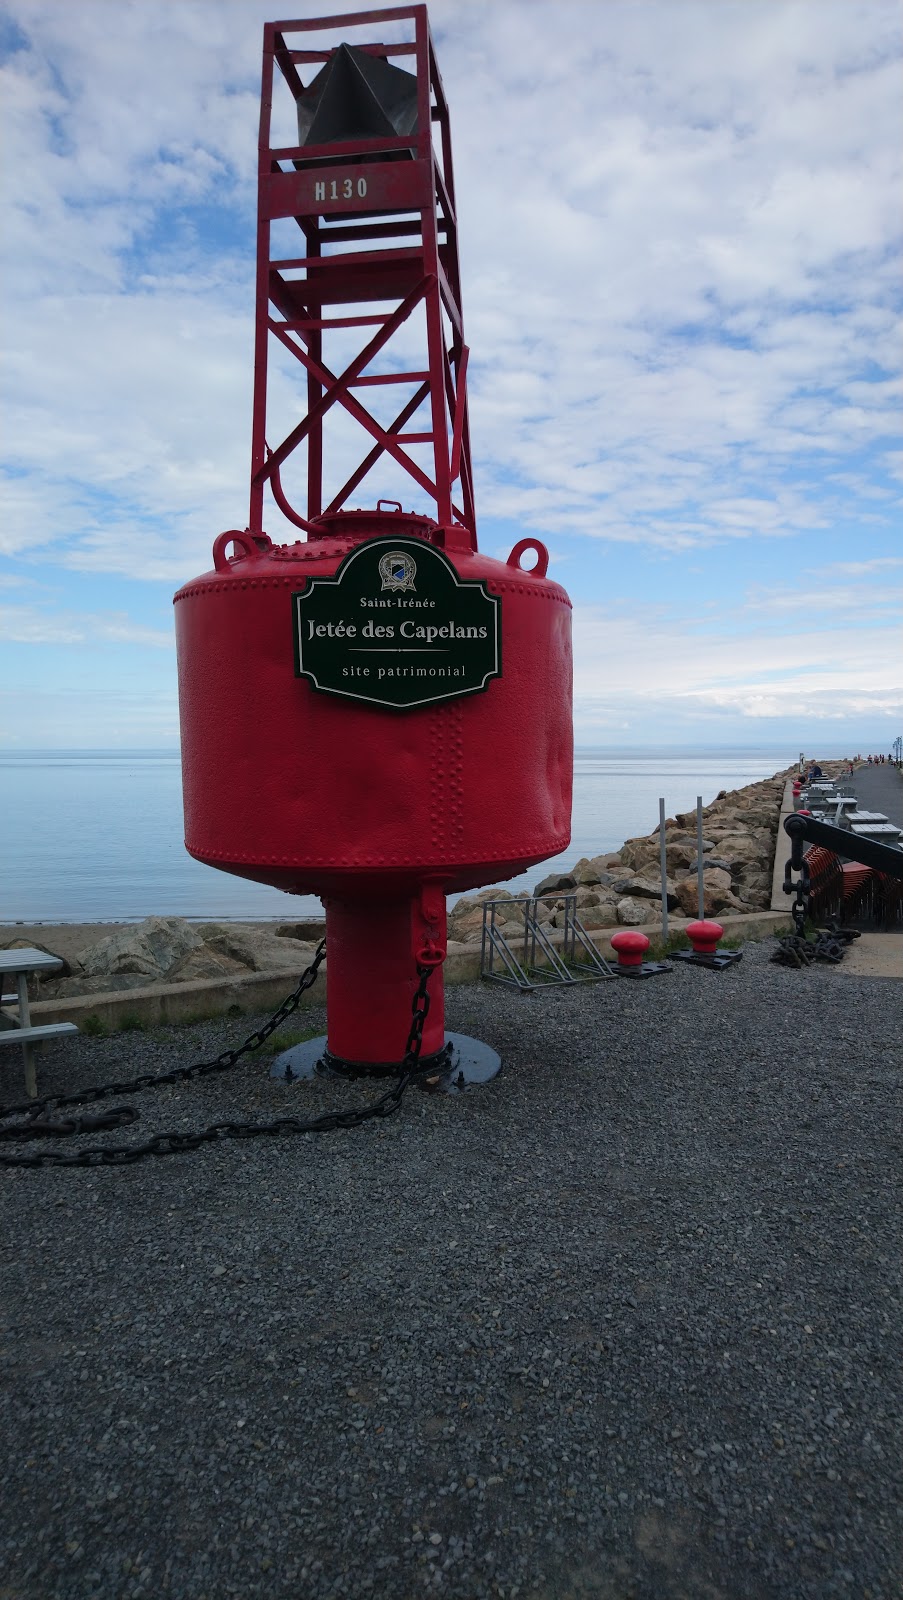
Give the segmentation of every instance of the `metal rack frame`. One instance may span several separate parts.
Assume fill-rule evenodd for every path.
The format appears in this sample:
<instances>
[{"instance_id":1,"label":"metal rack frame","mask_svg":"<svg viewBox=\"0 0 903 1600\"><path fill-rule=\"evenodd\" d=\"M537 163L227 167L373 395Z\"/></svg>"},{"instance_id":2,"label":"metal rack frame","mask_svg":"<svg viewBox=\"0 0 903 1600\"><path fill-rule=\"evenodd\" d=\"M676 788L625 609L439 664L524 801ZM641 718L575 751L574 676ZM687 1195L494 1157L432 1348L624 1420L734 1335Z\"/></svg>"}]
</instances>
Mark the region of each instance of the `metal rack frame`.
<instances>
[{"instance_id":1,"label":"metal rack frame","mask_svg":"<svg viewBox=\"0 0 903 1600\"><path fill-rule=\"evenodd\" d=\"M483 901L483 921L481 947L481 977L527 992L548 985L569 986L616 977L615 969L599 953L577 915L575 895L553 895ZM557 947L536 917L536 906L547 903L556 904L564 900L563 942ZM497 924L500 907L509 915L513 907L522 907L524 924L521 960ZM588 961L578 960L578 951L588 956ZM496 968L496 957L505 970ZM546 958L540 966L539 954Z\"/></svg>"}]
</instances>

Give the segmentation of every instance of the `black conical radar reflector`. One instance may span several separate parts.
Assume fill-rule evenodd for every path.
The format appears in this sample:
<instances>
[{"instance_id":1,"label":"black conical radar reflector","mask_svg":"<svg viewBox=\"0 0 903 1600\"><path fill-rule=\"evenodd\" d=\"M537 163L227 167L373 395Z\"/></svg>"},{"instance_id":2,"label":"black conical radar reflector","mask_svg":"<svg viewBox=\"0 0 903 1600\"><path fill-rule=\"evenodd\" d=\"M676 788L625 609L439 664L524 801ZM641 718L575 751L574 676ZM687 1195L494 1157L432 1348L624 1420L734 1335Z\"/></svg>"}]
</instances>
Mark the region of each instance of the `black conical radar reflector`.
<instances>
[{"instance_id":1,"label":"black conical radar reflector","mask_svg":"<svg viewBox=\"0 0 903 1600\"><path fill-rule=\"evenodd\" d=\"M412 133L417 128L417 82L415 76L391 65L385 59L342 43L297 101L299 140L300 145L321 145Z\"/></svg>"}]
</instances>

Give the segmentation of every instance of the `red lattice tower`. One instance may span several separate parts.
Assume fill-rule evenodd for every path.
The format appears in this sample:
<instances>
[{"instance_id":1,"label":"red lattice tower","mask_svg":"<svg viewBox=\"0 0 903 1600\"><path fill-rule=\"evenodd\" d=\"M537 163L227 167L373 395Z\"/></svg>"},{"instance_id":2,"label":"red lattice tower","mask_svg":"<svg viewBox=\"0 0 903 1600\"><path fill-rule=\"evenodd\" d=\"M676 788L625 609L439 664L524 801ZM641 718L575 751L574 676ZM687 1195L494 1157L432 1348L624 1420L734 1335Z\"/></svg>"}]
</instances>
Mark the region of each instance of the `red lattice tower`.
<instances>
[{"instance_id":1,"label":"red lattice tower","mask_svg":"<svg viewBox=\"0 0 903 1600\"><path fill-rule=\"evenodd\" d=\"M319 517L340 511L377 463L389 458L415 481L440 527L445 547L477 548L466 393L467 347L464 343L449 116L424 5L413 5L265 25L260 131L254 403L249 531L262 537L266 486L289 522L316 537ZM268 364L273 339L291 353L306 373L306 411L278 444L267 436ZM363 436L361 460L341 482L324 484L324 428L339 408L356 421ZM302 48L305 35L386 23L411 36L396 42ZM272 147L273 93L287 91L298 113L298 144ZM281 468L300 446L306 445L307 501L304 516L292 505L282 485ZM421 319L426 359L420 371L397 359L398 332L411 317ZM304 245L297 255L273 255L272 230L284 219L293 219ZM391 420L377 420L375 392L391 387L406 398ZM333 370L324 347L330 339L344 346L341 371ZM364 343L347 359L348 330L359 330ZM410 58L400 70L394 58Z\"/></svg>"}]
</instances>

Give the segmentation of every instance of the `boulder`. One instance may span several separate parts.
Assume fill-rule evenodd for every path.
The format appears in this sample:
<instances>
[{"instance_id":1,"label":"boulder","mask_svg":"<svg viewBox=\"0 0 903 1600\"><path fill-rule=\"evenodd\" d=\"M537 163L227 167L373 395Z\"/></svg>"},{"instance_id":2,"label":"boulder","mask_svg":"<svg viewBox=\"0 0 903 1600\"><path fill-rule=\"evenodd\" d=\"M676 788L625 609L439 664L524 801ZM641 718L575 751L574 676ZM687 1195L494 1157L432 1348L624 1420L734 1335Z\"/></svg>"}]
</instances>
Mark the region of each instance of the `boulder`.
<instances>
[{"instance_id":1,"label":"boulder","mask_svg":"<svg viewBox=\"0 0 903 1600\"><path fill-rule=\"evenodd\" d=\"M77 975L55 981L50 980L41 987L41 999L60 999L75 998L85 995L121 992L148 986L153 980L142 974L127 973L114 975L106 974L91 976Z\"/></svg>"},{"instance_id":2,"label":"boulder","mask_svg":"<svg viewBox=\"0 0 903 1600\"><path fill-rule=\"evenodd\" d=\"M202 939L185 919L176 917L151 917L139 924L122 928L80 952L79 960L86 977L136 974L151 982L159 981L191 951L202 947Z\"/></svg>"},{"instance_id":3,"label":"boulder","mask_svg":"<svg viewBox=\"0 0 903 1600\"><path fill-rule=\"evenodd\" d=\"M578 910L600 904L600 896L597 889L587 885L583 885L577 889L575 896L575 902Z\"/></svg>"},{"instance_id":4,"label":"boulder","mask_svg":"<svg viewBox=\"0 0 903 1600\"><path fill-rule=\"evenodd\" d=\"M684 813L676 813L675 817L675 821L678 827L688 831L692 830L695 832L697 820L697 815L695 810Z\"/></svg>"},{"instance_id":5,"label":"boulder","mask_svg":"<svg viewBox=\"0 0 903 1600\"><path fill-rule=\"evenodd\" d=\"M681 868L689 865L696 853L695 843L685 842L670 842L666 841L666 867L668 872L672 873Z\"/></svg>"},{"instance_id":6,"label":"boulder","mask_svg":"<svg viewBox=\"0 0 903 1600\"><path fill-rule=\"evenodd\" d=\"M771 905L771 896L770 889L759 888L740 891L739 898L745 909L769 909Z\"/></svg>"},{"instance_id":7,"label":"boulder","mask_svg":"<svg viewBox=\"0 0 903 1600\"><path fill-rule=\"evenodd\" d=\"M319 943L325 935L325 920L321 917L281 924L274 929L276 936L296 939L303 942L310 942Z\"/></svg>"},{"instance_id":8,"label":"boulder","mask_svg":"<svg viewBox=\"0 0 903 1600\"><path fill-rule=\"evenodd\" d=\"M563 891L569 893L574 891L578 886L575 877L569 873L551 873L536 885L532 892L534 897L541 896Z\"/></svg>"},{"instance_id":9,"label":"boulder","mask_svg":"<svg viewBox=\"0 0 903 1600\"><path fill-rule=\"evenodd\" d=\"M609 851L590 858L590 864L598 874L599 880L603 881L604 874L620 867L620 853L616 851Z\"/></svg>"},{"instance_id":10,"label":"boulder","mask_svg":"<svg viewBox=\"0 0 903 1600\"><path fill-rule=\"evenodd\" d=\"M209 980L228 977L248 972L247 965L229 957L218 953L208 945L204 945L199 949L190 951L167 975L167 981L176 983Z\"/></svg>"},{"instance_id":11,"label":"boulder","mask_svg":"<svg viewBox=\"0 0 903 1600\"><path fill-rule=\"evenodd\" d=\"M618 853L621 864L637 870L642 862L658 858L658 840L645 835L627 840Z\"/></svg>"},{"instance_id":12,"label":"boulder","mask_svg":"<svg viewBox=\"0 0 903 1600\"><path fill-rule=\"evenodd\" d=\"M516 898L524 899L523 895L519 897L513 896L510 891L492 888L485 890L474 896L461 896L448 913L448 936L455 940L473 941L474 937L480 938L483 922L483 903L488 900L510 901ZM495 920L500 921L500 916L498 912Z\"/></svg>"},{"instance_id":13,"label":"boulder","mask_svg":"<svg viewBox=\"0 0 903 1600\"><path fill-rule=\"evenodd\" d=\"M705 866L703 873L704 885L714 891L730 891L732 884L730 871L720 867L711 867Z\"/></svg>"},{"instance_id":14,"label":"boulder","mask_svg":"<svg viewBox=\"0 0 903 1600\"><path fill-rule=\"evenodd\" d=\"M772 881L772 873L759 869L754 863L744 865L736 876L735 882L742 890L751 892L768 891L770 897Z\"/></svg>"},{"instance_id":15,"label":"boulder","mask_svg":"<svg viewBox=\"0 0 903 1600\"><path fill-rule=\"evenodd\" d=\"M472 897L461 897L449 911L447 918L447 925L449 936L456 939L464 937L463 928L478 920L482 924L482 910Z\"/></svg>"},{"instance_id":16,"label":"boulder","mask_svg":"<svg viewBox=\"0 0 903 1600\"><path fill-rule=\"evenodd\" d=\"M731 891L731 881L729 875L718 869L703 872L704 914L708 916L725 907L736 908L738 903ZM676 895L680 908L686 916L695 917L698 911L698 892L697 879L695 875L679 881L676 886Z\"/></svg>"},{"instance_id":17,"label":"boulder","mask_svg":"<svg viewBox=\"0 0 903 1600\"><path fill-rule=\"evenodd\" d=\"M748 905L733 892L728 891L723 894L717 909L719 913L734 913L740 914L748 912Z\"/></svg>"},{"instance_id":18,"label":"boulder","mask_svg":"<svg viewBox=\"0 0 903 1600\"><path fill-rule=\"evenodd\" d=\"M583 927L588 931L592 931L613 926L615 919L613 906L598 906L590 907L579 913L579 919Z\"/></svg>"},{"instance_id":19,"label":"boulder","mask_svg":"<svg viewBox=\"0 0 903 1600\"><path fill-rule=\"evenodd\" d=\"M454 919L449 918L448 925L448 936L453 939L468 942L480 938L483 924L483 915L481 910L473 910L467 915L463 915Z\"/></svg>"},{"instance_id":20,"label":"boulder","mask_svg":"<svg viewBox=\"0 0 903 1600\"><path fill-rule=\"evenodd\" d=\"M624 897L617 902L616 911L616 918L618 923L625 926L634 926L647 924L660 919L661 909L661 902L654 902L649 900L630 897Z\"/></svg>"},{"instance_id":21,"label":"boulder","mask_svg":"<svg viewBox=\"0 0 903 1600\"><path fill-rule=\"evenodd\" d=\"M729 864L731 872L735 872L746 863L755 863L761 866L768 861L773 849L771 841L763 848L763 841L749 834L734 831L723 836L718 843L718 857Z\"/></svg>"},{"instance_id":22,"label":"boulder","mask_svg":"<svg viewBox=\"0 0 903 1600\"><path fill-rule=\"evenodd\" d=\"M572 871L572 875L577 885L588 885L598 883L598 869L594 861L584 857L578 861Z\"/></svg>"},{"instance_id":23,"label":"boulder","mask_svg":"<svg viewBox=\"0 0 903 1600\"><path fill-rule=\"evenodd\" d=\"M656 880L633 877L629 877L616 884L615 889L622 895L654 900L661 904L661 882L660 877ZM671 880L666 878L666 891L669 907L673 909L677 906L676 886Z\"/></svg>"},{"instance_id":24,"label":"boulder","mask_svg":"<svg viewBox=\"0 0 903 1600\"><path fill-rule=\"evenodd\" d=\"M277 935L271 931L249 926L211 923L201 928L202 942L209 951L240 967L260 972L285 970L300 973L309 965L313 958L315 947L311 944Z\"/></svg>"},{"instance_id":25,"label":"boulder","mask_svg":"<svg viewBox=\"0 0 903 1600\"><path fill-rule=\"evenodd\" d=\"M695 918L698 914L698 893L696 876L679 881L676 887L676 891L680 909L685 916ZM713 915L716 909L716 897L712 889L704 889L703 914L707 917Z\"/></svg>"},{"instance_id":26,"label":"boulder","mask_svg":"<svg viewBox=\"0 0 903 1600\"><path fill-rule=\"evenodd\" d=\"M762 828L772 833L776 831L779 819L779 811L777 807L765 807L760 804L743 807L738 809L739 818L749 827Z\"/></svg>"}]
</instances>

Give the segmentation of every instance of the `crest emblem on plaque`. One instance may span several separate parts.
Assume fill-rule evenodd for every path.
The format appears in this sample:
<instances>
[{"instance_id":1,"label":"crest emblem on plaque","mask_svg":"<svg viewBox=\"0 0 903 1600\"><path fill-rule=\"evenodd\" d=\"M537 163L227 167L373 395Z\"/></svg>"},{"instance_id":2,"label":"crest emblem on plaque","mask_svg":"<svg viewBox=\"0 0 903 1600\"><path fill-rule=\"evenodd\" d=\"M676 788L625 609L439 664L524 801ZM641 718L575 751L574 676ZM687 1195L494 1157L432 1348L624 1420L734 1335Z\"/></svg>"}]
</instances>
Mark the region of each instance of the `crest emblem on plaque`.
<instances>
[{"instance_id":1,"label":"crest emblem on plaque","mask_svg":"<svg viewBox=\"0 0 903 1600\"><path fill-rule=\"evenodd\" d=\"M416 563L410 555L400 551L390 551L380 559L378 568L381 580L382 591L396 591L415 590Z\"/></svg>"}]
</instances>

